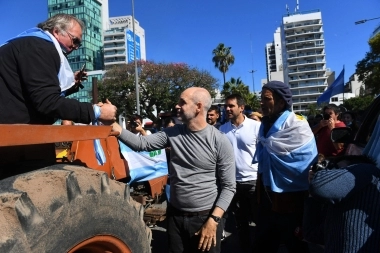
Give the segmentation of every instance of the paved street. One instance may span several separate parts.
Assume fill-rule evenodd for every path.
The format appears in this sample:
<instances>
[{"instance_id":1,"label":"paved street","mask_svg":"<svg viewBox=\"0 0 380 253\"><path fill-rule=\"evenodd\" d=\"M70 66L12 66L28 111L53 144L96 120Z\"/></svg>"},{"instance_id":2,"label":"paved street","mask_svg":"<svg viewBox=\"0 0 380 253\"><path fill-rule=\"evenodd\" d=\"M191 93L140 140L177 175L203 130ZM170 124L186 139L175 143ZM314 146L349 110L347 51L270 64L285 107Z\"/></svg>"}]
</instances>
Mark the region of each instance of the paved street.
<instances>
[{"instance_id":1,"label":"paved street","mask_svg":"<svg viewBox=\"0 0 380 253\"><path fill-rule=\"evenodd\" d=\"M152 244L152 253L164 253L168 252L167 244L166 227L165 220L157 225L157 227L153 228L152 229L153 237ZM226 238L222 243L222 249L221 253L239 253L241 252L237 239L237 234L235 229L231 230L229 225L227 222L226 227L226 233L227 237Z\"/></svg>"},{"instance_id":2,"label":"paved street","mask_svg":"<svg viewBox=\"0 0 380 253\"><path fill-rule=\"evenodd\" d=\"M231 214L227 220L225 228L227 237L222 243L222 248L221 253L243 253L239 245L238 241L237 232L235 226L233 216L232 218ZM165 221L158 223L156 227L152 228L153 239L151 244L152 246L152 253L164 253L168 252L167 243L166 229L166 225ZM287 253L286 249L282 248L277 253ZM253 232L254 228L255 227L251 227Z\"/></svg>"},{"instance_id":3,"label":"paved street","mask_svg":"<svg viewBox=\"0 0 380 253\"><path fill-rule=\"evenodd\" d=\"M221 253L245 253L241 249L238 242L237 232L235 226L233 218L228 218L226 224L225 228L227 237L222 243L222 248ZM166 226L165 221L162 222L158 223L156 227L152 228L153 239L151 244L152 248L152 253L168 253L166 230ZM315 245L309 245L310 253L323 253L323 249ZM279 248L278 253L289 253L284 246ZM250 227L252 228L252 234L254 231L254 227Z\"/></svg>"}]
</instances>

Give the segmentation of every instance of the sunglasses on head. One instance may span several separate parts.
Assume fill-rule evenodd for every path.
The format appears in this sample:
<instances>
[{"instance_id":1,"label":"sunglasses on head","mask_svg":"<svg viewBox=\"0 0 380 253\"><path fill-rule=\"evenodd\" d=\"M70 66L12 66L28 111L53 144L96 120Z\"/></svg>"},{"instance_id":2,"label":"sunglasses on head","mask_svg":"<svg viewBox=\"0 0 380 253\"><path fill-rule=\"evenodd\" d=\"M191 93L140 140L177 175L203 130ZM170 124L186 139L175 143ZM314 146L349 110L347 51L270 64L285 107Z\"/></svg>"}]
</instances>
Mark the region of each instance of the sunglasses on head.
<instances>
[{"instance_id":1,"label":"sunglasses on head","mask_svg":"<svg viewBox=\"0 0 380 253\"><path fill-rule=\"evenodd\" d=\"M82 44L81 40L77 37L73 36L72 34L67 31L65 31L69 36L71 40L73 45L78 48L82 46Z\"/></svg>"}]
</instances>

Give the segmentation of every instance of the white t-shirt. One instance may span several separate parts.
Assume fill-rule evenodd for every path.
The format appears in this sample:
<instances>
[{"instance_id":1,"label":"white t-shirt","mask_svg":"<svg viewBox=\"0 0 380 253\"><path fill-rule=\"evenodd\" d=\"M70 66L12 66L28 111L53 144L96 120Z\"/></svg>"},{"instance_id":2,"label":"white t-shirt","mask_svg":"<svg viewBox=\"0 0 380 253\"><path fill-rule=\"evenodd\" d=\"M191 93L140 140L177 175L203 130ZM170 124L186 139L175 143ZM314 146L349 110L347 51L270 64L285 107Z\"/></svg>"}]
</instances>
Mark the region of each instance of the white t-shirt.
<instances>
[{"instance_id":1,"label":"white t-shirt","mask_svg":"<svg viewBox=\"0 0 380 253\"><path fill-rule=\"evenodd\" d=\"M257 180L258 163L252 165L252 161L256 151L256 146L258 142L259 128L260 130L261 123L257 121L251 119L244 116L245 118L242 124L237 127L230 122L230 121L220 126L219 130L225 134L233 146L235 158L236 168L236 181L241 182L253 180Z\"/></svg>"}]
</instances>

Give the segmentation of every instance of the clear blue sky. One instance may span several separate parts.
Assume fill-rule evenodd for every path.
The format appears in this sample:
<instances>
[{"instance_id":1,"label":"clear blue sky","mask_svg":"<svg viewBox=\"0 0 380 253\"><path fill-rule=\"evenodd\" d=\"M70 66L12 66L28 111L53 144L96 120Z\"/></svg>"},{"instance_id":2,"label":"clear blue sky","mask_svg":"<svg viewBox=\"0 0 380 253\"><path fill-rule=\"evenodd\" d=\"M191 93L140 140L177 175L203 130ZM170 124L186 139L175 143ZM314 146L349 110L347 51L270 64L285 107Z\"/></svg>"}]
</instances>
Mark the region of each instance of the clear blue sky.
<instances>
[{"instance_id":1,"label":"clear blue sky","mask_svg":"<svg viewBox=\"0 0 380 253\"><path fill-rule=\"evenodd\" d=\"M235 63L226 74L226 79L241 77L244 83L252 88L253 82L249 70L257 70L254 74L255 90L260 90L261 79L266 78L265 55L265 43L273 41L273 34L281 22L283 16L286 12L286 3L292 13L296 6L296 0L172 0L135 0L135 17L145 30L147 59L157 62L182 62L194 67L209 71L211 75L223 82L222 74L216 69L211 61L213 49L220 43L230 46L235 57ZM338 0L299 0L300 11L321 10L324 28L327 67L339 74L345 65L345 82L354 73L356 63L364 57L369 48L368 40L375 27L380 23L380 19L367 22L357 26L353 23L359 20L380 17L380 0L352 0L348 1ZM47 18L47 0L18 0L12 1L0 0L0 22L1 26L0 43L35 25ZM132 15L131 0L109 0L109 17L117 16Z\"/></svg>"}]
</instances>

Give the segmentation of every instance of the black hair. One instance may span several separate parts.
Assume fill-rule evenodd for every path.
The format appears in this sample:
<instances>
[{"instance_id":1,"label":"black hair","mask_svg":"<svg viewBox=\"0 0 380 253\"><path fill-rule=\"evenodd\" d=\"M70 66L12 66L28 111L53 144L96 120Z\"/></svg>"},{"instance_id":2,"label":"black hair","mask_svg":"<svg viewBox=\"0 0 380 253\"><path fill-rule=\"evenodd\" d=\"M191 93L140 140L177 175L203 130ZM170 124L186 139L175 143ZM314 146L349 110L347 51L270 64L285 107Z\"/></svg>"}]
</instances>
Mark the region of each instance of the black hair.
<instances>
[{"instance_id":1,"label":"black hair","mask_svg":"<svg viewBox=\"0 0 380 253\"><path fill-rule=\"evenodd\" d=\"M173 119L175 118L170 117L169 118L165 118L164 123L164 127L167 128L170 123L172 123L176 124L175 120Z\"/></svg>"},{"instance_id":2,"label":"black hair","mask_svg":"<svg viewBox=\"0 0 380 253\"><path fill-rule=\"evenodd\" d=\"M322 112L325 113L325 110L329 109L333 110L336 115L339 115L340 111L340 108L334 104L329 104L325 106L324 105Z\"/></svg>"},{"instance_id":3,"label":"black hair","mask_svg":"<svg viewBox=\"0 0 380 253\"><path fill-rule=\"evenodd\" d=\"M213 110L216 111L217 114L220 114L220 110L218 106L214 105L212 105L208 111L209 112Z\"/></svg>"},{"instance_id":4,"label":"black hair","mask_svg":"<svg viewBox=\"0 0 380 253\"><path fill-rule=\"evenodd\" d=\"M239 94L232 94L228 96L224 99L226 100L224 101L231 100L235 99L237 101L237 105L240 106L245 105L246 103L243 97Z\"/></svg>"},{"instance_id":5,"label":"black hair","mask_svg":"<svg viewBox=\"0 0 380 253\"><path fill-rule=\"evenodd\" d=\"M143 120L142 116L138 115L139 114L135 114L131 116L130 119L131 121L135 121L135 120L139 119L142 124Z\"/></svg>"}]
</instances>

